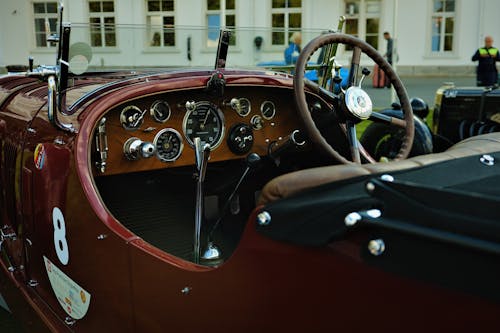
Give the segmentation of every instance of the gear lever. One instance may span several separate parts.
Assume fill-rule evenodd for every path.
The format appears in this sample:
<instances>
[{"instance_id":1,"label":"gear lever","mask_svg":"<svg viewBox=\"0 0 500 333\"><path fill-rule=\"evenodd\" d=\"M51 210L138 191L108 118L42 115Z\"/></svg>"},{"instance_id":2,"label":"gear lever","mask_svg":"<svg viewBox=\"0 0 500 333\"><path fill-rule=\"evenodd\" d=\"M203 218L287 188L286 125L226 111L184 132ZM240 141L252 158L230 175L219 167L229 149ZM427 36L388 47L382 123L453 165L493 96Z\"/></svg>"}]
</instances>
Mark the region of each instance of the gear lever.
<instances>
[{"instance_id":1,"label":"gear lever","mask_svg":"<svg viewBox=\"0 0 500 333\"><path fill-rule=\"evenodd\" d=\"M238 190L241 184L251 169L256 167L260 162L261 159L259 155L255 153L250 153L252 154L247 155L245 162L246 166L244 171L242 175L231 193L228 198L222 209L219 217L209 233L207 243L207 248L202 255L202 259L208 261L215 261L220 259L221 253L218 247L213 243L212 238L214 232L217 228L225 214L234 196Z\"/></svg>"},{"instance_id":2,"label":"gear lever","mask_svg":"<svg viewBox=\"0 0 500 333\"><path fill-rule=\"evenodd\" d=\"M208 161L210 154L210 144L206 143L202 143L199 137L194 137L195 159L197 175L196 199L195 222L194 247L194 262L198 264L200 259L200 244L201 226L203 217L204 197L204 193L203 188Z\"/></svg>"}]
</instances>

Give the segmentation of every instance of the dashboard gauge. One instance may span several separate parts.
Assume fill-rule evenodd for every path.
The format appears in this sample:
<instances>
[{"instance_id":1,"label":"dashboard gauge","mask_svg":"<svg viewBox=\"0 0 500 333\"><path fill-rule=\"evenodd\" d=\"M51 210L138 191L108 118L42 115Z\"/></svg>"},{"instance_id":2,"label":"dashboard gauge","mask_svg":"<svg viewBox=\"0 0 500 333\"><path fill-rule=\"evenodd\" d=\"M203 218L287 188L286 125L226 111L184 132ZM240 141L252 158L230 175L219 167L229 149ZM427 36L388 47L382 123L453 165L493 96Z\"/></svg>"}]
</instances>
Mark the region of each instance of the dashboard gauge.
<instances>
[{"instance_id":1,"label":"dashboard gauge","mask_svg":"<svg viewBox=\"0 0 500 333\"><path fill-rule=\"evenodd\" d=\"M249 153L253 145L254 141L253 131L251 126L242 123L238 123L231 128L228 132L228 138L227 140L228 146L232 152L238 155L243 155Z\"/></svg>"},{"instance_id":2,"label":"dashboard gauge","mask_svg":"<svg viewBox=\"0 0 500 333\"><path fill-rule=\"evenodd\" d=\"M264 119L270 120L271 119L275 116L276 110L274 103L270 101L264 101L261 105L261 113Z\"/></svg>"},{"instance_id":3,"label":"dashboard gauge","mask_svg":"<svg viewBox=\"0 0 500 333\"><path fill-rule=\"evenodd\" d=\"M156 149L156 154L159 159L164 162L169 162L177 160L180 156L183 149L183 145L182 138L179 132L171 128L165 128L158 132L154 139L153 143Z\"/></svg>"},{"instance_id":4,"label":"dashboard gauge","mask_svg":"<svg viewBox=\"0 0 500 333\"><path fill-rule=\"evenodd\" d=\"M212 150L219 146L223 138L224 132L224 118L220 109L215 105L209 102L202 101L195 104L195 106L187 110L183 122L183 129L187 142L194 148L194 138L199 137L202 143L206 143L210 144Z\"/></svg>"},{"instance_id":5,"label":"dashboard gauge","mask_svg":"<svg viewBox=\"0 0 500 333\"><path fill-rule=\"evenodd\" d=\"M150 111L151 116L155 119L154 120L160 123L164 123L169 119L171 115L171 111L170 107L166 101L159 100L154 102L151 106Z\"/></svg>"},{"instance_id":6,"label":"dashboard gauge","mask_svg":"<svg viewBox=\"0 0 500 333\"><path fill-rule=\"evenodd\" d=\"M251 111L251 105L250 101L246 98L232 98L230 102L230 104L231 108L237 112L239 116L246 117Z\"/></svg>"},{"instance_id":7,"label":"dashboard gauge","mask_svg":"<svg viewBox=\"0 0 500 333\"><path fill-rule=\"evenodd\" d=\"M121 111L120 116L120 121L122 125L126 130L130 130L132 131L138 129L142 124L144 119L144 115L146 111L141 111L137 106L131 105L126 107Z\"/></svg>"}]
</instances>

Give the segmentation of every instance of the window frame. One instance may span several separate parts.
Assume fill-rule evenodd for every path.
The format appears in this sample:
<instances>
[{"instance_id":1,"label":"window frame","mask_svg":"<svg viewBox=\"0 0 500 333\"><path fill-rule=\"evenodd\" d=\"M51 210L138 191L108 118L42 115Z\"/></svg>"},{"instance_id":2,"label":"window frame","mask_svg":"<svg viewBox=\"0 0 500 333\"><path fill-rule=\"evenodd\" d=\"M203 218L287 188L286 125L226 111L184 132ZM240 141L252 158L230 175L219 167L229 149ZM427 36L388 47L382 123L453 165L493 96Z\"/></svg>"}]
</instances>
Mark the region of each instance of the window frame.
<instances>
[{"instance_id":1,"label":"window frame","mask_svg":"<svg viewBox=\"0 0 500 333\"><path fill-rule=\"evenodd\" d=\"M177 5L176 0L171 0L173 5L173 10L161 10L162 0L145 0L145 14L147 30L146 31L146 47L150 50L161 50L176 49L178 45L177 37L178 38L175 26L177 21L177 17L176 13ZM160 6L158 11L149 11L149 2L158 2ZM165 34L173 34L173 45L166 44L165 38ZM153 17L157 17L161 20L161 25L153 24L151 18ZM165 18L173 18L173 24L165 24ZM159 36L159 45L156 45L156 39L155 37L158 32ZM165 28L165 25L168 25L172 27Z\"/></svg>"},{"instance_id":2,"label":"window frame","mask_svg":"<svg viewBox=\"0 0 500 333\"><path fill-rule=\"evenodd\" d=\"M288 0L284 0L286 4L284 8L273 8L273 1L271 0L269 1L270 15L270 25L271 29L269 37L270 42L270 47L275 49L280 48L284 48L288 46L290 37L293 32L297 31L301 31L303 27L304 9L304 1L306 0L301 0L300 7L288 7ZM282 44L274 43L273 32L281 32L281 27L275 28L273 25L273 14L284 14L284 28L283 26L284 40ZM290 14L300 14L300 21L301 19L300 27L296 28L297 27L290 28Z\"/></svg>"},{"instance_id":3,"label":"window frame","mask_svg":"<svg viewBox=\"0 0 500 333\"><path fill-rule=\"evenodd\" d=\"M204 49L212 49L217 48L218 44L218 32L222 26L226 27L232 30L232 33L230 39L230 46L234 47L238 47L238 38L234 35L237 30L236 28L238 24L237 9L237 0L234 0L234 8L230 9L227 8L227 0L223 2L226 4L225 15L226 17L222 21L222 1L219 2L219 9L208 9L208 0L204 0L205 7L205 27L207 28L207 32L204 36ZM219 26L209 26L209 16L218 14L219 18ZM209 41L213 39L209 38L210 31L217 29L217 38L215 41L214 45L209 45ZM233 16L235 24L234 26L227 26L227 16Z\"/></svg>"},{"instance_id":4,"label":"window frame","mask_svg":"<svg viewBox=\"0 0 500 333\"><path fill-rule=\"evenodd\" d=\"M88 7L89 21L89 43L92 48L105 49L114 48L118 48L118 42L116 26L116 4L115 0L87 0ZM93 45L93 26L96 26L96 24L91 22L91 20L96 18L100 19L98 25L101 45ZM113 12L104 12L103 2L113 2ZM114 45L107 45L106 35L113 32L114 38ZM93 3L100 3L100 12L95 12L91 11L90 4ZM112 24L106 23L106 19L110 18L114 19Z\"/></svg>"},{"instance_id":5,"label":"window frame","mask_svg":"<svg viewBox=\"0 0 500 333\"><path fill-rule=\"evenodd\" d=\"M458 16L457 14L459 3L459 1L455 0L446 0L454 2L454 12L445 11L447 12L436 12L434 9L434 4L436 0L429 0L428 30L427 37L428 43L427 52L428 56L433 57L443 57L456 56L457 52L458 52L456 43L458 38L457 35L458 32L457 27L457 20ZM435 36L433 27L434 23L434 19L437 17L444 19L445 24L442 24L439 33L438 31L439 41L439 50L433 50L433 41ZM449 34L446 33L446 18L453 18L453 31ZM451 50L445 50L445 39L448 35L452 36Z\"/></svg>"},{"instance_id":6,"label":"window frame","mask_svg":"<svg viewBox=\"0 0 500 333\"><path fill-rule=\"evenodd\" d=\"M57 28L58 20L59 19L57 10L58 6L58 1L32 1L33 25L33 31L34 41L33 39L35 49L41 49L39 50L48 49L58 46L53 42L47 42L47 35L46 31L45 26L48 21L49 24L50 34L58 34ZM47 8L47 4L55 4L56 8L56 13L48 13ZM35 5L42 4L44 5L44 13L35 13ZM44 29L40 31L37 30L37 24L36 22L40 19L44 19ZM38 36L42 36L42 37L46 45L38 45ZM55 22L52 26L51 21Z\"/></svg>"},{"instance_id":7,"label":"window frame","mask_svg":"<svg viewBox=\"0 0 500 333\"><path fill-rule=\"evenodd\" d=\"M367 41L367 37L377 35L377 45L373 47L380 51L383 44L381 42L382 38L382 34L380 30L382 18L383 5L383 1L379 0L344 0L343 2L344 8L343 12L346 17L346 21L350 19L357 19L357 33L356 37L365 41ZM371 19L378 19L378 31L375 33L367 33L368 21ZM347 4L351 2L358 3L358 13L350 15L346 12L348 7ZM368 8L370 3L378 3L379 11L375 14L368 13ZM344 30L346 34L347 23L345 24ZM346 52L350 52L352 50L345 50Z\"/></svg>"}]
</instances>

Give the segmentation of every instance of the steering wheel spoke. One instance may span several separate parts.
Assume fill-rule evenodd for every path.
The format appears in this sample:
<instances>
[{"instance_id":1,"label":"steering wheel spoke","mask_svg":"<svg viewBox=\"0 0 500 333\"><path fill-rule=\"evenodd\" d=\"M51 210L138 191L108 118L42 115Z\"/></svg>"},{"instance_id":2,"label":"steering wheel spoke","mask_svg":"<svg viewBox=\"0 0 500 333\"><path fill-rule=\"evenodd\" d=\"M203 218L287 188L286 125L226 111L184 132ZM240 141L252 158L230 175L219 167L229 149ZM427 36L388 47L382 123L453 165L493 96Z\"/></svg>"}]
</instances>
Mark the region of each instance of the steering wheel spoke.
<instances>
[{"instance_id":1,"label":"steering wheel spoke","mask_svg":"<svg viewBox=\"0 0 500 333\"><path fill-rule=\"evenodd\" d=\"M332 104L337 102L339 98L339 96L332 92L324 88L312 81L306 78L304 78L304 83L305 87L306 87L312 91L325 99L328 103L332 103Z\"/></svg>"},{"instance_id":2,"label":"steering wheel spoke","mask_svg":"<svg viewBox=\"0 0 500 333\"><path fill-rule=\"evenodd\" d=\"M405 120L394 117L389 116L378 112L372 112L369 119L375 122L380 122L385 123L390 125L394 125L403 128L407 127L406 126L406 122Z\"/></svg>"},{"instance_id":3,"label":"steering wheel spoke","mask_svg":"<svg viewBox=\"0 0 500 333\"><path fill-rule=\"evenodd\" d=\"M361 53L362 53L360 48L356 46L355 46L353 50L351 64L350 71L349 69L348 87L355 86L357 86L359 82L359 72Z\"/></svg>"},{"instance_id":4,"label":"steering wheel spoke","mask_svg":"<svg viewBox=\"0 0 500 333\"><path fill-rule=\"evenodd\" d=\"M352 161L359 164L361 163L360 151L359 146L359 142L357 138L356 131L356 127L354 122L348 120L346 123L347 134L347 138L349 143Z\"/></svg>"}]
</instances>

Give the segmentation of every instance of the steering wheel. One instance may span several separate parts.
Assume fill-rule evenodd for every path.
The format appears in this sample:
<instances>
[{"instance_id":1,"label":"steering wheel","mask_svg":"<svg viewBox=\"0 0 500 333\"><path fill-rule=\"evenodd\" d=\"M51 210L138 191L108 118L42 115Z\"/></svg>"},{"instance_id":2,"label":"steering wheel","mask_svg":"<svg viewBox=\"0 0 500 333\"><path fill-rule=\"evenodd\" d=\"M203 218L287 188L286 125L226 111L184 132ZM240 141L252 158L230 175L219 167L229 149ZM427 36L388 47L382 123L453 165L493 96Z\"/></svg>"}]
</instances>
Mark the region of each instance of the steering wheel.
<instances>
[{"instance_id":1,"label":"steering wheel","mask_svg":"<svg viewBox=\"0 0 500 333\"><path fill-rule=\"evenodd\" d=\"M338 33L332 33L319 36L309 42L303 49L297 59L293 81L296 106L311 140L324 152L343 164L356 163L361 163L360 151L367 160L372 163L376 161L361 147L357 138L355 124L362 120L368 119L375 122L381 122L400 127L405 129L405 134L401 141L401 147L394 160L399 160L407 157L412 147L414 135L414 126L413 113L405 87L391 66L372 46L357 38L349 35ZM307 63L316 50L326 45L340 43L353 46L351 65L346 89L337 94L322 87L304 77ZM359 74L360 60L362 52L371 58L385 74L392 84L400 101L401 106L404 116L404 120L372 111L372 102L369 96L360 86ZM350 161L336 151L322 135L314 122L306 100L305 92L306 88L316 93L325 99L332 107L345 131L350 148L352 161ZM363 75L367 74L364 69Z\"/></svg>"}]
</instances>

